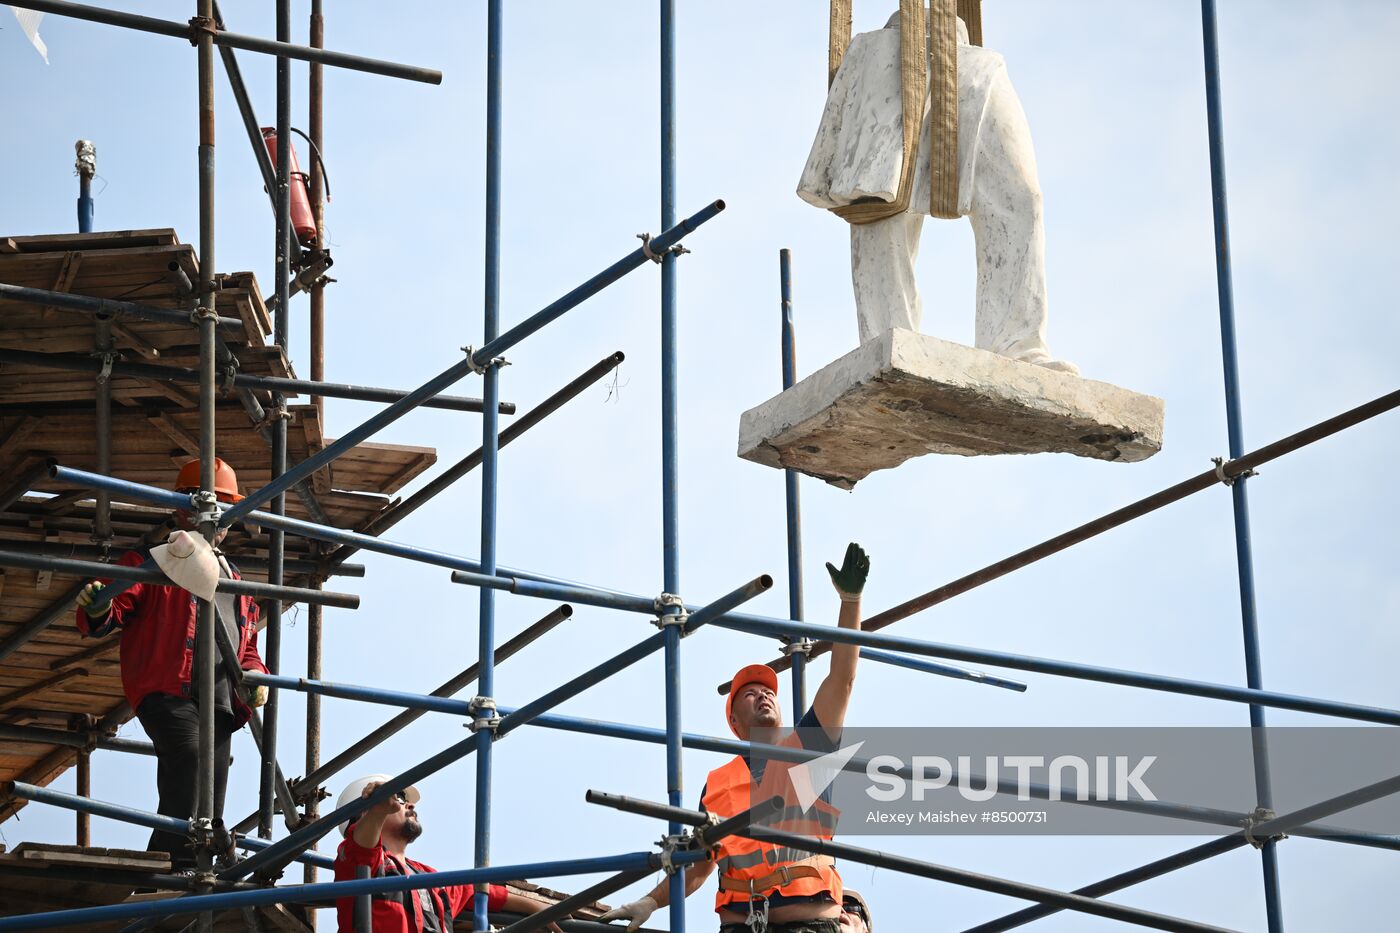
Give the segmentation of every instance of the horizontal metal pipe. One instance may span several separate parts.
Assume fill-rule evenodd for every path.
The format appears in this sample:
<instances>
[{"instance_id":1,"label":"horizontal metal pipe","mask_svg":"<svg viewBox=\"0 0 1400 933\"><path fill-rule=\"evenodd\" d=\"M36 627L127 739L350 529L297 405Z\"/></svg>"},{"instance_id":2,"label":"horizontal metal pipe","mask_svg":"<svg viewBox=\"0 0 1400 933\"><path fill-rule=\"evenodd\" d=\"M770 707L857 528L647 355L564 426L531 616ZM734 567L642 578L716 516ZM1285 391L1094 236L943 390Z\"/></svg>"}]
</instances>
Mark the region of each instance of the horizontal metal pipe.
<instances>
[{"instance_id":1,"label":"horizontal metal pipe","mask_svg":"<svg viewBox=\"0 0 1400 933\"><path fill-rule=\"evenodd\" d=\"M188 313L157 308L126 301L93 297L0 283L0 302L7 301L35 304L74 312L111 317L130 318L195 327ZM215 325L242 332L243 324L239 318L215 317Z\"/></svg>"},{"instance_id":2,"label":"horizontal metal pipe","mask_svg":"<svg viewBox=\"0 0 1400 933\"><path fill-rule=\"evenodd\" d=\"M468 701L360 686L245 672L243 678L245 682L301 692L461 716L475 715ZM547 728L652 744L666 744L666 732L662 729L550 714L530 717L530 724ZM1247 814L1204 808L1183 806L1160 801L1087 801L1094 805L1174 819L1184 819L1213 825L1234 827L1240 825ZM802 762L817 759L821 754L779 746L682 733L681 742L684 747L730 755L761 755L787 761ZM1023 790L1015 780L998 782L997 790L1008 795L1019 795ZM1040 799L1049 799L1052 789L1044 785L1029 785L1030 796ZM861 758L851 760L844 769L856 773L864 773L870 761ZM949 786L958 786L970 779L985 786L985 777L954 774ZM502 705L497 712L508 718L518 711ZM902 776L912 777L912 771L904 769Z\"/></svg>"},{"instance_id":3,"label":"horizontal metal pipe","mask_svg":"<svg viewBox=\"0 0 1400 933\"><path fill-rule=\"evenodd\" d=\"M333 51L216 30L213 35L214 45L256 52L384 76L437 85L441 84L442 74L437 70L373 59ZM67 0L23 0L12 5L17 7L191 41L196 36L190 24L74 3Z\"/></svg>"},{"instance_id":4,"label":"horizontal metal pipe","mask_svg":"<svg viewBox=\"0 0 1400 933\"><path fill-rule=\"evenodd\" d=\"M878 630L1112 529L1216 485L1221 481L1215 470L1211 469L1117 510L868 618L862 627L867 631ZM1400 390L1382 396L1228 462L1220 468L1226 477L1233 478L1264 464L1375 417L1400 407ZM814 657L831 650L830 641L821 641L814 645L811 653ZM791 662L785 656L768 663L777 671L787 670ZM718 687L723 694L730 687L727 682Z\"/></svg>"},{"instance_id":5,"label":"horizontal metal pipe","mask_svg":"<svg viewBox=\"0 0 1400 933\"><path fill-rule=\"evenodd\" d=\"M522 577L507 575L503 568L499 575L488 575L473 571L454 570L451 576L452 582L484 588L508 591L515 594L547 599L566 599L595 607L616 609L645 614L658 614L654 600L622 594L610 594L587 587L545 582Z\"/></svg>"},{"instance_id":6,"label":"horizontal metal pipe","mask_svg":"<svg viewBox=\"0 0 1400 933\"><path fill-rule=\"evenodd\" d=\"M394 402L406 395L405 390L236 373L231 383L236 387L270 390L288 394L304 393L351 400L378 402ZM54 370L101 373L104 363L99 359L89 356L37 352L0 348L0 363L5 362ZM115 362L110 367L113 374L190 384L199 384L199 371L190 368L130 362ZM480 413L483 404L482 399L458 396L440 395L423 403L422 407ZM498 408L501 414L515 414L516 406L513 402L500 402Z\"/></svg>"},{"instance_id":7,"label":"horizontal metal pipe","mask_svg":"<svg viewBox=\"0 0 1400 933\"><path fill-rule=\"evenodd\" d=\"M276 904L322 902L351 897L462 885L501 884L522 878L554 877L645 869L652 871L661 868L661 856L651 852L634 852L620 855L423 873L338 882L270 887L154 901L134 902L0 918L0 931L46 929L67 926L80 927L124 919L164 917L206 911L219 911ZM706 852L677 852L671 858L675 864L692 864L709 858Z\"/></svg>"},{"instance_id":8,"label":"horizontal metal pipe","mask_svg":"<svg viewBox=\"0 0 1400 933\"><path fill-rule=\"evenodd\" d=\"M183 835L189 833L190 821L140 810L109 802L62 792L48 787L40 787L22 782L10 781L3 784L3 794L34 802L47 804L75 811ZM235 841L239 847L256 851L264 849L272 845L268 841L256 838L240 837ZM323 867L333 867L333 859L311 853L300 860ZM0 929L18 929L22 927L0 927Z\"/></svg>"},{"instance_id":9,"label":"horizontal metal pipe","mask_svg":"<svg viewBox=\"0 0 1400 933\"><path fill-rule=\"evenodd\" d=\"M800 835L762 826L735 833L770 843L776 843L800 850L1007 896L1059 906L1067 909L1156 929L1197 933L1228 933L1225 928L1182 919L1047 888L830 841Z\"/></svg>"},{"instance_id":10,"label":"horizontal metal pipe","mask_svg":"<svg viewBox=\"0 0 1400 933\"><path fill-rule=\"evenodd\" d=\"M869 632L778 620L756 620L740 619L731 614L715 621L716 626L755 634L776 636L823 637L831 641L894 650L918 655L947 658L1091 681L1298 711L1391 725L1400 725L1400 711L1275 692L1212 683L939 643L927 642Z\"/></svg>"},{"instance_id":11,"label":"horizontal metal pipe","mask_svg":"<svg viewBox=\"0 0 1400 933\"><path fill-rule=\"evenodd\" d=\"M585 793L585 802L608 807L625 812L696 827L709 825L709 814L647 800L590 789Z\"/></svg>"},{"instance_id":12,"label":"horizontal metal pipe","mask_svg":"<svg viewBox=\"0 0 1400 933\"><path fill-rule=\"evenodd\" d=\"M0 550L0 566L40 571L47 570L72 576L145 582L166 586L177 585L156 567L133 567ZM221 578L217 584L217 591L262 598L273 598L294 602L303 602L352 609L359 608L359 595L296 587L278 586L252 581Z\"/></svg>"},{"instance_id":13,"label":"horizontal metal pipe","mask_svg":"<svg viewBox=\"0 0 1400 933\"><path fill-rule=\"evenodd\" d=\"M120 738L86 731L71 731L30 726L20 726L0 724L0 741L76 748L80 749L95 748L151 756L156 754L152 743Z\"/></svg>"},{"instance_id":14,"label":"horizontal metal pipe","mask_svg":"<svg viewBox=\"0 0 1400 933\"><path fill-rule=\"evenodd\" d=\"M244 683L325 696L354 700L417 710L439 712L465 716L474 715L468 701L377 688L245 671L243 675Z\"/></svg>"},{"instance_id":15,"label":"horizontal metal pipe","mask_svg":"<svg viewBox=\"0 0 1400 933\"><path fill-rule=\"evenodd\" d=\"M648 250L655 256L665 252L725 209L725 202L717 200L651 240L649 244L637 249L594 277L484 345L473 354L472 358L478 367L484 367L504 352L596 293L649 261Z\"/></svg>"},{"instance_id":16,"label":"horizontal metal pipe","mask_svg":"<svg viewBox=\"0 0 1400 933\"><path fill-rule=\"evenodd\" d=\"M860 658L877 662L947 677L981 683L1020 692L1028 690L1026 684L993 676L980 671L974 671L934 662L910 658L897 654L870 649L862 649L859 653Z\"/></svg>"},{"instance_id":17,"label":"horizontal metal pipe","mask_svg":"<svg viewBox=\"0 0 1400 933\"><path fill-rule=\"evenodd\" d=\"M32 542L6 541L7 549L15 552L36 555L48 555L86 560L100 560L104 555L100 546L55 542ZM350 578L363 578L366 574L365 564L349 563L334 565L327 561L290 558L284 560L284 569L290 575L339 576ZM268 559L254 555L239 555L230 559L240 571L267 572Z\"/></svg>"},{"instance_id":18,"label":"horizontal metal pipe","mask_svg":"<svg viewBox=\"0 0 1400 933\"><path fill-rule=\"evenodd\" d=\"M1236 827L1241 826L1248 814L1162 801L1150 801L1130 799L1086 800L1071 798L1064 802L1168 819L1185 820L1211 826ZM662 729L573 717L551 713L535 717L530 724L538 727L652 744L666 744L666 732ZM681 744L687 748L729 755L760 756L770 759L799 763L817 760L822 754L801 749L686 733L681 733ZM970 782L977 787L991 787L983 775L965 775L955 771L951 774L950 787L958 787ZM1009 796L1020 796L1023 790L1015 780L1002 780L995 783L995 792ZM1043 784L1028 784L1023 791L1034 799L1051 799L1053 789ZM869 759L856 757L849 760L842 770L863 775L871 763ZM892 772L908 780L914 779L912 768L907 766ZM1335 830L1325 834L1330 839L1336 835ZM502 707L502 715L509 715L509 709Z\"/></svg>"}]
</instances>

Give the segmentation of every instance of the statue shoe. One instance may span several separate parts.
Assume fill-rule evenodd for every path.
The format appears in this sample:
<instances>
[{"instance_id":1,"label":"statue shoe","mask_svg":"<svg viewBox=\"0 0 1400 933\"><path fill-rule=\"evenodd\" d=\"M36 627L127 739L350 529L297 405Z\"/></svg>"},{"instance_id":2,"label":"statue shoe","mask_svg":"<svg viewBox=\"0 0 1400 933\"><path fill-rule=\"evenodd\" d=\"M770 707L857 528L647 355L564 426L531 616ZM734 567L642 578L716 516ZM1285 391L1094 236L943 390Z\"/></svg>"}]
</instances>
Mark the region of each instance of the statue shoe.
<instances>
[{"instance_id":1,"label":"statue shoe","mask_svg":"<svg viewBox=\"0 0 1400 933\"><path fill-rule=\"evenodd\" d=\"M1034 364L1053 371L1065 373L1074 376L1080 376L1080 369L1074 364L1068 361L1049 359L1041 361L1036 361Z\"/></svg>"}]
</instances>

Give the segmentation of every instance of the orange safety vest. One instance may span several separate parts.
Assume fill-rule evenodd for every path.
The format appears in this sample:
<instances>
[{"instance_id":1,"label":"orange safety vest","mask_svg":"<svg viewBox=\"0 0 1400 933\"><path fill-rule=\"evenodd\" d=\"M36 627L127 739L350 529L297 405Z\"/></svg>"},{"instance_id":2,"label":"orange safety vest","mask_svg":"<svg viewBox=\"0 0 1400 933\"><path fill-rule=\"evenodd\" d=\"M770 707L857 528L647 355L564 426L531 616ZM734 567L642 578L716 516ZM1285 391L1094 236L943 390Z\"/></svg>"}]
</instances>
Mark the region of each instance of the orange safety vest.
<instances>
[{"instance_id":1,"label":"orange safety vest","mask_svg":"<svg viewBox=\"0 0 1400 933\"><path fill-rule=\"evenodd\" d=\"M716 912L725 909L728 905L775 893L794 898L829 892L836 904L841 904L843 886L831 856L817 855L769 842L730 835L720 842L717 861L722 882L716 896ZM782 813L768 821L773 828L828 840L834 836L839 811L821 799L808 811L802 810L787 774L794 763L769 760L759 790L760 801L779 795L786 801ZM751 807L752 774L744 757L738 756L709 774L702 806L723 820L743 812ZM791 733L777 744L801 748L797 733ZM805 866L801 877L789 878L785 870Z\"/></svg>"}]
</instances>

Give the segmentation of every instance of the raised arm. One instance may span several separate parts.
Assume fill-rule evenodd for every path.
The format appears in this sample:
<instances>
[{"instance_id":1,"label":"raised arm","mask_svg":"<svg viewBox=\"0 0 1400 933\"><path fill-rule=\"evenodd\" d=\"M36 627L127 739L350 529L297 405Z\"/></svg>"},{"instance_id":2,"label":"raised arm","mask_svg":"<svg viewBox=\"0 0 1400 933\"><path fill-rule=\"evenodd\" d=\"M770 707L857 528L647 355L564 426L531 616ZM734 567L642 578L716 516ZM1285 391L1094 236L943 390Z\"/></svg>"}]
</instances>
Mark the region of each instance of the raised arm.
<instances>
[{"instance_id":1,"label":"raised arm","mask_svg":"<svg viewBox=\"0 0 1400 933\"><path fill-rule=\"evenodd\" d=\"M399 795L393 795L366 810L354 824L351 835L355 843L363 848L370 849L378 847L383 826L388 817L405 806ZM361 797L367 797L380 786L380 782L374 781L367 784L362 791Z\"/></svg>"},{"instance_id":2,"label":"raised arm","mask_svg":"<svg viewBox=\"0 0 1400 933\"><path fill-rule=\"evenodd\" d=\"M812 708L827 735L832 741L839 741L854 682L859 655L859 646L838 643L831 649L829 673L816 692ZM869 559L861 547L852 541L848 547L840 570L828 562L826 566L841 600L837 625L841 628L859 630L861 626L861 594L869 572Z\"/></svg>"}]
</instances>

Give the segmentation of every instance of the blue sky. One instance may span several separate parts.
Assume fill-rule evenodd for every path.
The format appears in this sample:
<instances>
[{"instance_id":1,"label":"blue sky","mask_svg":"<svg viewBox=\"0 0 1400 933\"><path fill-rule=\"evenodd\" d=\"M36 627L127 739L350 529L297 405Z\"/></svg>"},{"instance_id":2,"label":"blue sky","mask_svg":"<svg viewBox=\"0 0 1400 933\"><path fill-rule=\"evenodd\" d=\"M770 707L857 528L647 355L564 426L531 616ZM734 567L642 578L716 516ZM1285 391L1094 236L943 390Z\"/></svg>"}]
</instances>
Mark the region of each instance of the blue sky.
<instances>
[{"instance_id":1,"label":"blue sky","mask_svg":"<svg viewBox=\"0 0 1400 933\"><path fill-rule=\"evenodd\" d=\"M1095 377L1166 399L1166 449L1142 465L1103 464L1069 457L923 458L864 481L853 494L803 480L808 619L833 624L837 607L820 567L856 539L872 556L870 614L1186 477L1226 450L1197 4L990 0L984 13L987 44L1003 53L1032 125L1046 203L1052 350ZM734 456L738 414L779 390L777 249L794 249L799 377L854 347L845 224L793 195L825 94L826 5L809 0L759 3L679 3L679 211L723 197L731 208L692 238L680 270L683 594L701 603L766 570L779 580L755 611L785 613L782 477ZM1400 9L1359 0L1319 15L1306 3L1225 3L1220 18L1226 138L1246 443L1252 448L1394 389L1400 329L1387 287L1400 189L1394 181ZM328 71L325 127L336 285L328 294L327 378L407 388L458 360L457 346L481 340L485 4L333 4L326 39L336 49L442 68L441 88ZM513 324L635 246L634 233L658 228L656 4L506 4L502 318ZM660 591L658 274L644 268L511 352L502 395L527 407L612 350L627 352L616 393L598 387L502 455L501 562L644 594ZM10 235L74 230L73 140L98 143L97 228L173 227L188 242L197 230L194 56L183 42L46 17L47 68L6 13L0 25L0 232ZM1229 494L1216 488L901 623L894 631L910 636L1230 683L1244 682ZM1389 415L1269 465L1250 486L1265 686L1392 708L1400 589L1395 578L1394 416ZM660 799L665 793L660 749L523 729L498 747L492 858L499 864L643 849L661 832L654 823L585 805L587 787ZM1243 725L1247 711L1235 705L1028 675L1021 695L866 663L849 720L864 725ZM368 555L360 610L327 612L327 679L427 690L476 660L477 595L435 569ZM1190 839L943 837L880 841L893 852L1054 887L1073 888L1191 845ZM1374 928L1394 873L1393 854L1293 838L1280 848L1285 914L1293 930ZM218 267L256 270L270 290L272 216L222 77L218 105ZM1245 930L1265 929L1258 857L1245 849L1119 894L1122 902ZM498 701L517 706L652 632L645 619L580 607L571 621L499 670ZM1022 906L1007 899L848 864L845 880L866 893L883 930L959 929ZM929 222L919 260L927 332L970 344L975 263L967 224ZM726 734L715 683L774 649L754 638L711 629L684 643L685 728ZM443 869L471 864L473 767L460 763L424 782L422 859ZM474 476L394 530L393 538L475 556L480 489ZM568 714L662 724L659 656L570 702ZM447 464L479 445L474 416L421 410L382 433L381 440L436 446ZM397 770L460 738L460 724L429 716L366 759L360 771ZM103 755L94 759L94 795L154 808L154 763ZM392 711L327 700L324 752L331 755ZM6 840L71 840L72 815L32 806L2 828ZM241 818L255 800L252 741L237 740L228 815ZM273 121L273 61L240 56L262 120ZM272 4L229 3L224 12L233 30L272 36ZM301 702L284 697L283 768L300 774ZM502 639L543 615L552 604L501 596ZM283 669L304 671L304 616L290 616ZM94 820L97 844L140 845L145 832ZM330 434L367 418L375 406L332 401ZM694 798L718 757L686 754L686 798ZM307 373L305 304L295 304L291 354ZM123 8L183 21L187 4L125 2ZM857 31L883 24L889 3L856 3ZM1059 916L1043 930L1107 930L1108 921ZM690 924L711 928L709 890L690 899ZM1317 717L1270 712L1270 724L1319 724ZM295 114L304 123L304 66L296 66ZM293 28L304 39L307 7L298 3Z\"/></svg>"}]
</instances>

